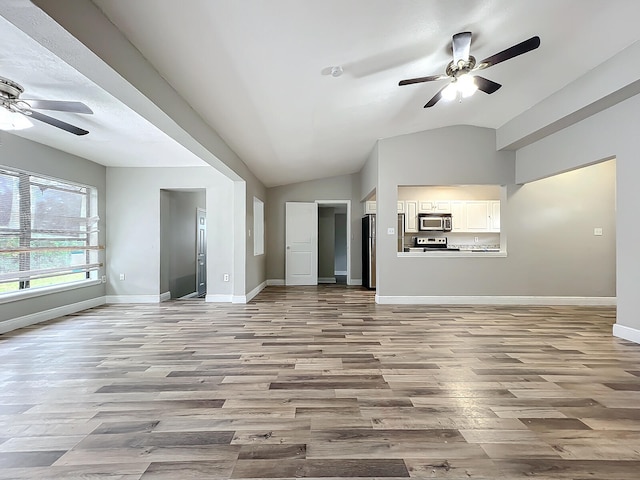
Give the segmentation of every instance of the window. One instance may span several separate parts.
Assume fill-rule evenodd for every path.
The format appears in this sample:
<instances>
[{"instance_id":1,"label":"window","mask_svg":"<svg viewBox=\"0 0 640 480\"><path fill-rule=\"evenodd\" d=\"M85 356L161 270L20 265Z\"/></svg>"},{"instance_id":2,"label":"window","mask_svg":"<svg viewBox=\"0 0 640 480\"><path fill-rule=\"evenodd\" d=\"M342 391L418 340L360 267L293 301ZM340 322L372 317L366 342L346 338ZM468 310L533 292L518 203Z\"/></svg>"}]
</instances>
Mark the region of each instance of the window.
<instances>
[{"instance_id":1,"label":"window","mask_svg":"<svg viewBox=\"0 0 640 480\"><path fill-rule=\"evenodd\" d=\"M254 228L254 254L255 256L264 254L264 203L258 198L254 197L253 200Z\"/></svg>"},{"instance_id":2,"label":"window","mask_svg":"<svg viewBox=\"0 0 640 480\"><path fill-rule=\"evenodd\" d=\"M27 289L64 284L97 278L97 271L102 265L98 260L98 252L102 247L98 246L97 192L95 188L66 182L0 166L0 294L18 292Z\"/></svg>"}]
</instances>

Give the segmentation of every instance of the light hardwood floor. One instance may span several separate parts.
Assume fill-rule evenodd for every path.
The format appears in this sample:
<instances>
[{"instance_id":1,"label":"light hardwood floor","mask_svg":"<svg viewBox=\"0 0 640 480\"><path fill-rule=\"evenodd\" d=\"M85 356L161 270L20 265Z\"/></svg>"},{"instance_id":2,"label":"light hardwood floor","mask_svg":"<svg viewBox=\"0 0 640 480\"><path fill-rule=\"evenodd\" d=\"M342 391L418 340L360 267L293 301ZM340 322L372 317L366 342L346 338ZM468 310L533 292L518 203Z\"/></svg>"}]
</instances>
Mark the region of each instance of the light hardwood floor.
<instances>
[{"instance_id":1,"label":"light hardwood floor","mask_svg":"<svg viewBox=\"0 0 640 480\"><path fill-rule=\"evenodd\" d=\"M611 336L616 309L605 307L375 306L371 292L355 287L327 285L318 287L268 287L248 305L208 304L198 299L149 305L113 305L100 307L0 336L0 479L185 479L325 477L487 479L594 479L623 480L640 478L640 346Z\"/></svg>"}]
</instances>

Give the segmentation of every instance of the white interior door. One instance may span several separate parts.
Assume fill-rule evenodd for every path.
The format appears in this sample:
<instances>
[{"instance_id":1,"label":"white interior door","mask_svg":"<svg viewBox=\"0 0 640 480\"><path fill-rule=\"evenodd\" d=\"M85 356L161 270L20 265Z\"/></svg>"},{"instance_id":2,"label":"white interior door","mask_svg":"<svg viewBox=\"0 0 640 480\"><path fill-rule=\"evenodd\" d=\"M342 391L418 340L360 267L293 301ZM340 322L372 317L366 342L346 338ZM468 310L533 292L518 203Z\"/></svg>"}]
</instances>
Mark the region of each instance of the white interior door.
<instances>
[{"instance_id":1,"label":"white interior door","mask_svg":"<svg viewBox=\"0 0 640 480\"><path fill-rule=\"evenodd\" d=\"M318 238L318 212L316 203L286 202L286 235L285 242L286 248L285 257L286 266L285 281L286 285L317 285L318 281L317 272Z\"/></svg>"}]
</instances>

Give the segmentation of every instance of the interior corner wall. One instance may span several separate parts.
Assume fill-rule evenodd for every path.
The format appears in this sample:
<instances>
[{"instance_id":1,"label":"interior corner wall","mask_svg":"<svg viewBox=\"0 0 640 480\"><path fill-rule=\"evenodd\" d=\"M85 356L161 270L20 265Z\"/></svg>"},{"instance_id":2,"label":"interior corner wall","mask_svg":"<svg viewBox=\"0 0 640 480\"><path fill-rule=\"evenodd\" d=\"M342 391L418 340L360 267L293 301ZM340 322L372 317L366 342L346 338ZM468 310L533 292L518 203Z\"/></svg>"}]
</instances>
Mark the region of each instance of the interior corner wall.
<instances>
[{"instance_id":1,"label":"interior corner wall","mask_svg":"<svg viewBox=\"0 0 640 480\"><path fill-rule=\"evenodd\" d=\"M540 178L612 157L616 157L616 257L617 325L619 334L640 343L640 297L637 292L640 281L640 228L638 224L638 206L640 202L640 154L637 148L637 126L640 122L640 94L517 151L516 164L516 177L519 182Z\"/></svg>"},{"instance_id":2,"label":"interior corner wall","mask_svg":"<svg viewBox=\"0 0 640 480\"><path fill-rule=\"evenodd\" d=\"M267 189L267 201L265 207L267 267L267 279L275 281L285 281L285 202L313 202L317 200L351 200L351 237L350 241L351 273L352 284L361 281L361 220L362 208L360 202L360 180L358 174L353 174L275 187Z\"/></svg>"},{"instance_id":3,"label":"interior corner wall","mask_svg":"<svg viewBox=\"0 0 640 480\"><path fill-rule=\"evenodd\" d=\"M120 301L139 298L159 299L160 289L160 247L161 229L160 218L161 190L205 188L206 192L207 230L207 294L231 301L233 282L223 282L222 272L232 272L234 253L234 240L233 235L235 219L233 213L233 182L212 167L164 168L121 168L109 167L107 171L107 215L110 220L107 238L107 297L115 297ZM125 274L125 280L119 280L121 274ZM244 226L244 218L237 220Z\"/></svg>"},{"instance_id":4,"label":"interior corner wall","mask_svg":"<svg viewBox=\"0 0 640 480\"><path fill-rule=\"evenodd\" d=\"M360 181L360 187L359 203L366 200L376 191L378 180L378 170L379 142L376 142L367 160L359 173Z\"/></svg>"},{"instance_id":5,"label":"interior corner wall","mask_svg":"<svg viewBox=\"0 0 640 480\"><path fill-rule=\"evenodd\" d=\"M107 220L106 215L106 168L87 160L20 137L3 131L0 135L1 142L0 151L0 165L11 167L43 175L80 183L96 187L98 192L99 238L99 245L105 245ZM105 291L105 284L95 285L2 304L0 311L0 322L37 314L58 308L76 304L80 305L93 300L104 299ZM105 270L103 267L99 272L100 276L104 274Z\"/></svg>"}]
</instances>

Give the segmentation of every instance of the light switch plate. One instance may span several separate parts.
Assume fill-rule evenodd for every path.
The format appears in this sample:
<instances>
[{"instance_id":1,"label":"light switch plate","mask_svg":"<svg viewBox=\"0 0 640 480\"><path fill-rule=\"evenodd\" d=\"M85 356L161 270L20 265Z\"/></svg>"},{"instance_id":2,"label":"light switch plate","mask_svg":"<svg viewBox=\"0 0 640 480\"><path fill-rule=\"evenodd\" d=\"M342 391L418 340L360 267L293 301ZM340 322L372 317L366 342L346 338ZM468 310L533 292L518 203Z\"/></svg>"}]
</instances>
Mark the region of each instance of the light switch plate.
<instances>
[{"instance_id":1,"label":"light switch plate","mask_svg":"<svg viewBox=\"0 0 640 480\"><path fill-rule=\"evenodd\" d=\"M395 235L395 228L393 227L389 227L387 230L388 235Z\"/></svg>"},{"instance_id":2,"label":"light switch plate","mask_svg":"<svg viewBox=\"0 0 640 480\"><path fill-rule=\"evenodd\" d=\"M601 228L596 227L595 229L594 227L594 236L602 236L603 234L603 229Z\"/></svg>"}]
</instances>

